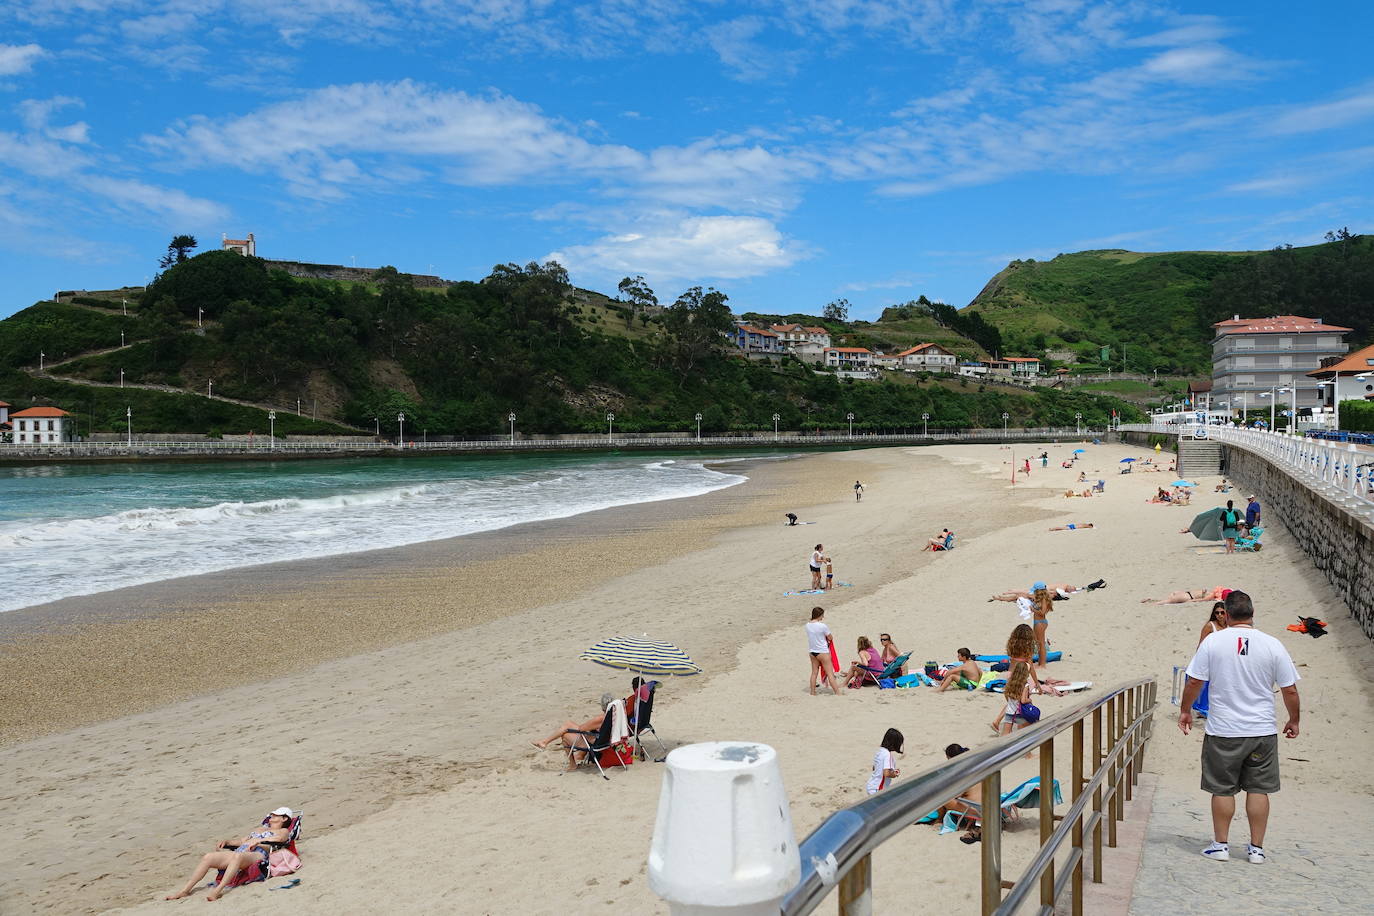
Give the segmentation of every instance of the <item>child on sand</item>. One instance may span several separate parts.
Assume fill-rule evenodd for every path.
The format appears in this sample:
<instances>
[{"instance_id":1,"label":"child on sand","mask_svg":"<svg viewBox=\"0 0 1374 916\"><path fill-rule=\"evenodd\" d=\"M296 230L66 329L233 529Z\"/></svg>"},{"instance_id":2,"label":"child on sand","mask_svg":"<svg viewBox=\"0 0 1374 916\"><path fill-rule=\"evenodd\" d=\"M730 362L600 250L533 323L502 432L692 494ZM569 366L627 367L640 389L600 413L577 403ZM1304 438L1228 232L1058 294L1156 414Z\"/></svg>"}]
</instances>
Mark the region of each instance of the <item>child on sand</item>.
<instances>
[{"instance_id":1,"label":"child on sand","mask_svg":"<svg viewBox=\"0 0 1374 916\"><path fill-rule=\"evenodd\" d=\"M937 692L942 692L957 683L962 687L969 682L976 685L982 676L982 670L969 649L961 648L956 651L961 664L945 673Z\"/></svg>"},{"instance_id":2,"label":"child on sand","mask_svg":"<svg viewBox=\"0 0 1374 916\"><path fill-rule=\"evenodd\" d=\"M840 680L832 667L830 652L830 644L833 640L830 628L823 622L824 608L814 606L810 621L805 626L807 634L810 659L810 675L808 681L809 695L816 696L817 673L830 686L835 695L842 695Z\"/></svg>"},{"instance_id":3,"label":"child on sand","mask_svg":"<svg viewBox=\"0 0 1374 916\"><path fill-rule=\"evenodd\" d=\"M1004 706L1002 720L999 730L999 735L1006 735L1017 729L1025 727L1032 722L1025 714L1022 705L1030 703L1030 667L1024 662L1017 662L1012 669L1007 681L1003 696Z\"/></svg>"},{"instance_id":4,"label":"child on sand","mask_svg":"<svg viewBox=\"0 0 1374 916\"><path fill-rule=\"evenodd\" d=\"M833 563L829 556L824 556L825 579L823 587L826 591L833 587Z\"/></svg>"},{"instance_id":5,"label":"child on sand","mask_svg":"<svg viewBox=\"0 0 1374 916\"><path fill-rule=\"evenodd\" d=\"M888 728L884 736L880 746L874 757L872 773L866 785L867 794L872 795L888 787L900 772L897 768L894 755L904 754L904 738L901 732L894 728Z\"/></svg>"}]
</instances>

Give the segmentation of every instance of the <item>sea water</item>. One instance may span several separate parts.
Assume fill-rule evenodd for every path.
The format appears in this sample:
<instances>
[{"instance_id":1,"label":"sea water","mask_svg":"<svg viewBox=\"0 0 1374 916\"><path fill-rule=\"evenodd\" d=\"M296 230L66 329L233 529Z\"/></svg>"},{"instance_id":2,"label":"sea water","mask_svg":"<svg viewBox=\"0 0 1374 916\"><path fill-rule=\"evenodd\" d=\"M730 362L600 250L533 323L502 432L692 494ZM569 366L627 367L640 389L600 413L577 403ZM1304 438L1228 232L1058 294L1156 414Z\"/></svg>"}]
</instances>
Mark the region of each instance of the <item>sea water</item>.
<instances>
[{"instance_id":1,"label":"sea water","mask_svg":"<svg viewBox=\"0 0 1374 916\"><path fill-rule=\"evenodd\" d=\"M667 456L516 455L469 458L350 459L282 462L142 463L0 467L0 564L7 587L0 591L0 611L165 579L271 562L334 555L453 537L538 520L561 518L614 506L694 496L738 484L746 477L703 466L702 459ZM711 456L712 466L744 459Z\"/></svg>"}]
</instances>

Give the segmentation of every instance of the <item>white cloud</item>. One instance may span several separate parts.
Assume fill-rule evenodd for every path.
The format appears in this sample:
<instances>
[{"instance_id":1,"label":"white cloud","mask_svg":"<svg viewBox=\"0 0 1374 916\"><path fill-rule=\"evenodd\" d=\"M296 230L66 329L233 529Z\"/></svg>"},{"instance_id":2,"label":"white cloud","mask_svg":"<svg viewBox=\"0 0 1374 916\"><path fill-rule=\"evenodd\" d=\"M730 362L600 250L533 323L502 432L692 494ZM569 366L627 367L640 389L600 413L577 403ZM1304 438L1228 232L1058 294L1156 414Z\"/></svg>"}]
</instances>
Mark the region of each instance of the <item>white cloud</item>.
<instances>
[{"instance_id":1,"label":"white cloud","mask_svg":"<svg viewBox=\"0 0 1374 916\"><path fill-rule=\"evenodd\" d=\"M38 44L15 45L0 44L0 76L16 75L28 72L36 61L46 53Z\"/></svg>"},{"instance_id":2,"label":"white cloud","mask_svg":"<svg viewBox=\"0 0 1374 916\"><path fill-rule=\"evenodd\" d=\"M548 254L547 259L557 260L572 272L611 277L642 275L659 282L677 280L735 279L756 276L790 266L807 255L802 246L785 238L772 222L759 217L709 216L684 218L672 224L606 236L588 244L569 247Z\"/></svg>"},{"instance_id":3,"label":"white cloud","mask_svg":"<svg viewBox=\"0 0 1374 916\"><path fill-rule=\"evenodd\" d=\"M1366 88L1356 93L1335 101L1319 104L1293 106L1270 120L1267 126L1268 132L1276 134L1288 134L1303 133L1345 126L1374 117L1374 88Z\"/></svg>"}]
</instances>

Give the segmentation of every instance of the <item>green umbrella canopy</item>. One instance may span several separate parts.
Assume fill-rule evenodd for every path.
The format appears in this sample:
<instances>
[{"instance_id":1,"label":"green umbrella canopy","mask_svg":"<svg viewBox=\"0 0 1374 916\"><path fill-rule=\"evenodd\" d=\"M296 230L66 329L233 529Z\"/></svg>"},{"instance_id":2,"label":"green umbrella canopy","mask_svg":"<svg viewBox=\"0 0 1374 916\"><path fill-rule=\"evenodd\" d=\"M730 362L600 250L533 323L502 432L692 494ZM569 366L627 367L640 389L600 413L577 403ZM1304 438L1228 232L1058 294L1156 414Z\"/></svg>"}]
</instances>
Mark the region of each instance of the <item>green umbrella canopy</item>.
<instances>
[{"instance_id":1,"label":"green umbrella canopy","mask_svg":"<svg viewBox=\"0 0 1374 916\"><path fill-rule=\"evenodd\" d=\"M1197 539L1207 541L1222 541L1222 516L1225 510L1219 507L1204 511L1196 516L1188 528Z\"/></svg>"}]
</instances>

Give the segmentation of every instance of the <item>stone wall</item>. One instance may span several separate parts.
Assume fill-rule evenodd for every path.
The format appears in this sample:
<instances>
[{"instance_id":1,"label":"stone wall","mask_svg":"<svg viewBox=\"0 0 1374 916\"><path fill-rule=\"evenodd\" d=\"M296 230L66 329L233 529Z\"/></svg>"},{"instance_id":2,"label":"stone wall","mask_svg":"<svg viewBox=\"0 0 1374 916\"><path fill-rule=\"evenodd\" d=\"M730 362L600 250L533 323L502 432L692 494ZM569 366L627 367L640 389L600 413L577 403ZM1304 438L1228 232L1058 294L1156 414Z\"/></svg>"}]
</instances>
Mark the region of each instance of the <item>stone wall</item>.
<instances>
[{"instance_id":1,"label":"stone wall","mask_svg":"<svg viewBox=\"0 0 1374 916\"><path fill-rule=\"evenodd\" d=\"M1369 519L1339 506L1264 458L1237 447L1227 445L1225 449L1228 474L1244 490L1258 494L1266 523L1281 522L1331 583L1367 636L1374 640L1374 526Z\"/></svg>"}]
</instances>

